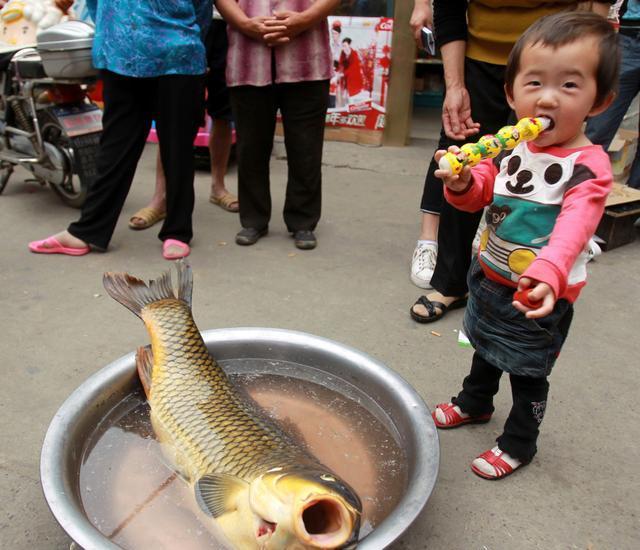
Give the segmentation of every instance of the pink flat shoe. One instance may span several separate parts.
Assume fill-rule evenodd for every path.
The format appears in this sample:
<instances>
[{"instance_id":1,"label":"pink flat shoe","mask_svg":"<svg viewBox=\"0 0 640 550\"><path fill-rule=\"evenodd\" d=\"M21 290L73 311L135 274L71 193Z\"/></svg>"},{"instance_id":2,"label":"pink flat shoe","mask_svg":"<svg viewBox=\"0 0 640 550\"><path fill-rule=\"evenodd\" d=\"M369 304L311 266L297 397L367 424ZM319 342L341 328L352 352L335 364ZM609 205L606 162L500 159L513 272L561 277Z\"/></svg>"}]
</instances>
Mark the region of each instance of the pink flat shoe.
<instances>
[{"instance_id":1,"label":"pink flat shoe","mask_svg":"<svg viewBox=\"0 0 640 550\"><path fill-rule=\"evenodd\" d=\"M91 250L89 246L79 248L65 247L54 237L52 236L45 239L36 241L30 242L28 246L31 252L42 254L60 254L74 256L81 256L90 252Z\"/></svg>"},{"instance_id":2,"label":"pink flat shoe","mask_svg":"<svg viewBox=\"0 0 640 550\"><path fill-rule=\"evenodd\" d=\"M163 248L163 257L168 260L175 260L180 259L186 257L190 254L190 249L189 245L183 242L179 241L175 239L168 239L163 242L162 250ZM180 249L180 253L169 254L168 249L173 246Z\"/></svg>"}]
</instances>

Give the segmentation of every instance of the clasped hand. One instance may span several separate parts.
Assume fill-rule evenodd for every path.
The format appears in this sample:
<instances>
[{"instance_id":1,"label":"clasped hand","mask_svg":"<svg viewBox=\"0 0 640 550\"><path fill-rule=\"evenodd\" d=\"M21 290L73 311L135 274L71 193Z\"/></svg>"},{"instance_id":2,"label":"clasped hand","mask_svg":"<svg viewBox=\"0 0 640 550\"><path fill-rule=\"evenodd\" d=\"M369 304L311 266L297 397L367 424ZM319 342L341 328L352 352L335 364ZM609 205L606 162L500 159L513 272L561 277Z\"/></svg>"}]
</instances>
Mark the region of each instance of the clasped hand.
<instances>
[{"instance_id":1,"label":"clasped hand","mask_svg":"<svg viewBox=\"0 0 640 550\"><path fill-rule=\"evenodd\" d=\"M261 16L249 18L245 27L244 32L256 40L263 42L268 46L272 47L282 45L288 43L297 35L305 31L307 27L307 23L303 14L299 12L285 10L285 11L275 11L271 17Z\"/></svg>"}]
</instances>

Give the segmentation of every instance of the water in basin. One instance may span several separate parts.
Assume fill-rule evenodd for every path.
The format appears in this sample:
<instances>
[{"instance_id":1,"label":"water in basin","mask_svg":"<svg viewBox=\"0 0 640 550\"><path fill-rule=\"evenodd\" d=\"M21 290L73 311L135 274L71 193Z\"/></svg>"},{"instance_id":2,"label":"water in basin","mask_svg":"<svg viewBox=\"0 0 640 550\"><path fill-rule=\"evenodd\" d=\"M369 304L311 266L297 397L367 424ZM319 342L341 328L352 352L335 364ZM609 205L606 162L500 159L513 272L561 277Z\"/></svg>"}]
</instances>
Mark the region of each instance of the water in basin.
<instances>
[{"instance_id":1,"label":"water in basin","mask_svg":"<svg viewBox=\"0 0 640 550\"><path fill-rule=\"evenodd\" d=\"M315 456L350 484L361 498L363 505L361 539L379 524L396 506L406 489L407 477L406 458L398 442L400 438L393 424L376 401L351 384L315 368L290 362L259 359L233 359L220 362L238 386L245 391L290 433L303 441ZM225 547L212 521L197 508L191 487L178 476L167 463L150 427L148 406L141 391L128 395L105 417L87 442L79 475L80 494L87 517L111 541L128 550L167 549L195 550Z\"/></svg>"}]
</instances>

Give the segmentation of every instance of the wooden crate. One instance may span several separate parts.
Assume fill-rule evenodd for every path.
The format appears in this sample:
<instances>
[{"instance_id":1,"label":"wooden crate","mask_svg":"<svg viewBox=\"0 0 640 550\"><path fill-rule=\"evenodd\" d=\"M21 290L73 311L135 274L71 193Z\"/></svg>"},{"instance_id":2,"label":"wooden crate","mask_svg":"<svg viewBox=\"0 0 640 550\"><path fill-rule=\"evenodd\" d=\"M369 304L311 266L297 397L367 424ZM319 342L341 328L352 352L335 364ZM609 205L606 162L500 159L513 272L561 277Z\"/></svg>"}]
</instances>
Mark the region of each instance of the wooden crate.
<instances>
[{"instance_id":1,"label":"wooden crate","mask_svg":"<svg viewBox=\"0 0 640 550\"><path fill-rule=\"evenodd\" d=\"M596 230L596 235L605 242L600 244L604 252L632 242L636 239L637 229L634 224L640 216L640 191L615 182L613 189L607 201L604 213Z\"/></svg>"}]
</instances>

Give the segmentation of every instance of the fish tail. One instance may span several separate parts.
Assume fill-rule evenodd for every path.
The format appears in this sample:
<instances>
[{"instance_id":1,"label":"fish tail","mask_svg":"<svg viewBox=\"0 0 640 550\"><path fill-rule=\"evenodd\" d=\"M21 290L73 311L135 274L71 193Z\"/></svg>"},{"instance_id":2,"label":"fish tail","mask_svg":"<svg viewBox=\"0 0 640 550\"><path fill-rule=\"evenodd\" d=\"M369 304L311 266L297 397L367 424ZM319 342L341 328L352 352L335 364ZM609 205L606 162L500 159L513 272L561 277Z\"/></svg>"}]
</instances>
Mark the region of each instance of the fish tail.
<instances>
[{"instance_id":1,"label":"fish tail","mask_svg":"<svg viewBox=\"0 0 640 550\"><path fill-rule=\"evenodd\" d=\"M176 299L171 279L171 274L167 271L158 278L147 283L127 273L106 272L103 277L103 284L105 289L110 296L141 318L141 312L144 307L154 302L166 299ZM191 308L193 281L191 267L181 260L175 263L177 268L178 280L177 299L182 300Z\"/></svg>"}]
</instances>

